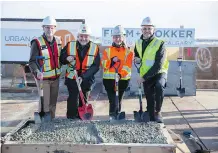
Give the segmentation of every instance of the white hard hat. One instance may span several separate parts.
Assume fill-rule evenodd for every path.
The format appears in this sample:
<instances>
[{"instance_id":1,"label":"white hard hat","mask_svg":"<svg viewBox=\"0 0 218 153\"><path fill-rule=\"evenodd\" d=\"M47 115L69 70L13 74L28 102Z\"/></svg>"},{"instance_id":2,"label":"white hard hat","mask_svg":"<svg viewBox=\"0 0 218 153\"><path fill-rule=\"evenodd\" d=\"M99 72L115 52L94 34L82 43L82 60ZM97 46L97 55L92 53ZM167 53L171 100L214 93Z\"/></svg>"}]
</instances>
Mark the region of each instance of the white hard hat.
<instances>
[{"instance_id":1,"label":"white hard hat","mask_svg":"<svg viewBox=\"0 0 218 153\"><path fill-rule=\"evenodd\" d=\"M84 34L91 35L91 30L86 24L82 24L79 29L78 32L78 34Z\"/></svg>"},{"instance_id":2,"label":"white hard hat","mask_svg":"<svg viewBox=\"0 0 218 153\"><path fill-rule=\"evenodd\" d=\"M145 25L149 25L154 26L154 24L152 22L150 17L145 17L147 18L144 18L141 24L141 26Z\"/></svg>"},{"instance_id":3,"label":"white hard hat","mask_svg":"<svg viewBox=\"0 0 218 153\"><path fill-rule=\"evenodd\" d=\"M43 19L42 23L43 27L45 25L52 25L57 26L57 24L55 18L51 17L52 16L47 16L47 17Z\"/></svg>"},{"instance_id":4,"label":"white hard hat","mask_svg":"<svg viewBox=\"0 0 218 153\"><path fill-rule=\"evenodd\" d=\"M112 36L119 35L126 35L126 33L124 29L121 25L117 25L116 28L115 26L112 32Z\"/></svg>"}]
</instances>

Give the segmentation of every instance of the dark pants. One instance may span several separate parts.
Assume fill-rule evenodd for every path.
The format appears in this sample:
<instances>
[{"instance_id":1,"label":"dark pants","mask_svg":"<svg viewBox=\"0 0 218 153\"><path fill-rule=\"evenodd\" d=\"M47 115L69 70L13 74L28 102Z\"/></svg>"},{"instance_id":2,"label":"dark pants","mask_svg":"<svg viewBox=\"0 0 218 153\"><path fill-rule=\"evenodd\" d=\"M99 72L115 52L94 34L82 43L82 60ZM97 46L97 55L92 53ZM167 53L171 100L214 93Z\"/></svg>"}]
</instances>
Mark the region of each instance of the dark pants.
<instances>
[{"instance_id":1,"label":"dark pants","mask_svg":"<svg viewBox=\"0 0 218 153\"><path fill-rule=\"evenodd\" d=\"M82 106L81 98L80 98L78 89L76 81L77 80L66 78L65 83L66 87L67 86L69 94L69 96L67 100L67 118L73 118L78 117L78 106ZM85 99L85 103L87 103L87 99L88 99L90 92L92 83L91 85L89 82L85 81L84 80L81 84L82 91L84 95Z\"/></svg>"},{"instance_id":2,"label":"dark pants","mask_svg":"<svg viewBox=\"0 0 218 153\"><path fill-rule=\"evenodd\" d=\"M118 84L119 88L118 86L119 92L119 104L118 102L119 110L116 106L116 102L115 98L116 100L115 84L115 80L109 79L103 79L103 83L108 96L110 106L109 107L109 115L111 116L115 115L119 112L121 111L122 104L121 102L123 98L125 90L126 90L129 84L129 80L120 80Z\"/></svg>"},{"instance_id":3,"label":"dark pants","mask_svg":"<svg viewBox=\"0 0 218 153\"><path fill-rule=\"evenodd\" d=\"M162 105L164 96L164 90L166 86L166 74L164 73L161 74L158 74L155 76L145 81L143 84L145 95L147 102L147 110L149 113L151 121L155 121L155 111L160 113Z\"/></svg>"}]
</instances>

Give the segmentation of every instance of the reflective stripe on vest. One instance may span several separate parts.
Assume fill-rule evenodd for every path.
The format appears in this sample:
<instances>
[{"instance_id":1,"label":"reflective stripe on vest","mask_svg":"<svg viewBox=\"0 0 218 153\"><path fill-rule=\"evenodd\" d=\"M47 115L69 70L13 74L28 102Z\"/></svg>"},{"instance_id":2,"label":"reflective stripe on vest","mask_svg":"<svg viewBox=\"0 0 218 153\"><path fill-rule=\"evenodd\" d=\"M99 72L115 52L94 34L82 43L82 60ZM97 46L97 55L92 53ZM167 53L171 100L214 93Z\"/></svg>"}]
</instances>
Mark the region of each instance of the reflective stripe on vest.
<instances>
[{"instance_id":1,"label":"reflective stripe on vest","mask_svg":"<svg viewBox=\"0 0 218 153\"><path fill-rule=\"evenodd\" d=\"M83 72L87 70L93 63L95 58L95 56L98 50L97 47L98 49L97 45L91 42L90 45L89 49L85 58L87 58L87 60L86 64L85 69L82 70ZM76 41L74 42L70 42L70 50L68 51L68 55L76 56L77 49L76 46ZM70 63L67 68L67 72L66 75L68 78L75 79L74 74L74 68L70 67ZM82 64L84 63L79 63Z\"/></svg>"},{"instance_id":2,"label":"reflective stripe on vest","mask_svg":"<svg viewBox=\"0 0 218 153\"><path fill-rule=\"evenodd\" d=\"M50 62L51 58L49 54L48 47L45 42L44 38L41 36L42 37L38 37L38 39L37 39L39 43L41 52L41 55L45 57L43 68L43 78L49 78L57 75L58 76L60 75L61 71L59 60L59 58L61 50L61 43L59 38L55 37L57 45L58 53L58 61L57 59L58 63L58 68L56 68L56 72L55 74L55 69L52 69Z\"/></svg>"},{"instance_id":3,"label":"reflective stripe on vest","mask_svg":"<svg viewBox=\"0 0 218 153\"><path fill-rule=\"evenodd\" d=\"M103 79L115 79L115 72L110 72L109 69L103 69L104 73L103 71ZM126 80L130 79L131 75L131 68L130 68L127 66L123 66L122 69L123 70L127 71L128 75L125 75L127 76L121 78L120 80ZM126 49L126 51L124 59L124 64L126 61L127 57L131 51L128 49ZM110 54L111 50L110 47L105 49L107 51L107 55L109 59L110 58ZM102 66L105 67L106 67L106 61L102 61Z\"/></svg>"},{"instance_id":4,"label":"reflective stripe on vest","mask_svg":"<svg viewBox=\"0 0 218 153\"><path fill-rule=\"evenodd\" d=\"M110 48L107 48L105 49L107 53L107 57L110 58ZM103 60L102 59L102 64L103 68L107 66L106 65L107 61Z\"/></svg>"},{"instance_id":5,"label":"reflective stripe on vest","mask_svg":"<svg viewBox=\"0 0 218 153\"><path fill-rule=\"evenodd\" d=\"M109 71L105 72L104 71L103 78L104 79L115 79L115 73L111 72L107 72ZM126 75L126 76L121 78L121 80L126 80L130 79L131 75L132 74L130 74Z\"/></svg>"},{"instance_id":6,"label":"reflective stripe on vest","mask_svg":"<svg viewBox=\"0 0 218 153\"><path fill-rule=\"evenodd\" d=\"M140 69L140 76L143 77L153 65L155 61L156 53L159 49L161 45L162 42L163 41L156 38L154 38L145 49L143 57L142 56L142 42L143 42L140 38L136 43L136 48L139 55L142 60L142 65ZM163 65L161 69L158 73L163 73L163 72L167 73L168 69L169 62L168 62L167 58L166 58Z\"/></svg>"}]
</instances>

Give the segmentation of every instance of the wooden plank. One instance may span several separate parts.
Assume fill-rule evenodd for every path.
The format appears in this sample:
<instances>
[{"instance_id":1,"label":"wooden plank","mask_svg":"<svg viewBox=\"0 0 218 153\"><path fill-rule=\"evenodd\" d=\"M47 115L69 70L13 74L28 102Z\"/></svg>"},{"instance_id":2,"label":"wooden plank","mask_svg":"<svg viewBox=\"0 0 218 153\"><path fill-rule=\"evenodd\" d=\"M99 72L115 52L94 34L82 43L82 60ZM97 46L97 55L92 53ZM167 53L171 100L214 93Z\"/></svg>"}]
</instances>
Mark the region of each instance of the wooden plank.
<instances>
[{"instance_id":1,"label":"wooden plank","mask_svg":"<svg viewBox=\"0 0 218 153\"><path fill-rule=\"evenodd\" d=\"M2 151L5 153L12 153L16 152L29 153L49 153L47 152L62 153L106 153L104 152L111 153L146 153L144 152L152 153L150 152L159 153L172 153L175 149L173 145L166 145L138 144L96 144L98 145L78 144L3 144L2 147Z\"/></svg>"}]
</instances>

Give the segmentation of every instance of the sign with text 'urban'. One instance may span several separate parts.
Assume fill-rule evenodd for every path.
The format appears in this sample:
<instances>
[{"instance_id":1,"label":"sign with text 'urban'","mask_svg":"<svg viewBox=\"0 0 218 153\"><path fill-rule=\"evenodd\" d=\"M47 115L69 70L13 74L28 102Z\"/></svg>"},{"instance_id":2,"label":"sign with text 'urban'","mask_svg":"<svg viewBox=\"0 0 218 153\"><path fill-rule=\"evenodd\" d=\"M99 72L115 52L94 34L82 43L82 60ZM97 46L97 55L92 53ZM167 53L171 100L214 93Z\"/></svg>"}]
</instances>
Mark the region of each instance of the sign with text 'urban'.
<instances>
[{"instance_id":1,"label":"sign with text 'urban'","mask_svg":"<svg viewBox=\"0 0 218 153\"><path fill-rule=\"evenodd\" d=\"M165 45L169 47L190 47L194 45L195 41L195 29L193 28L157 28L155 32L155 36L165 41ZM142 33L140 28L125 28L126 32L126 42L128 46L134 46L137 39L139 39ZM111 36L113 28L102 28L102 46L110 46L112 43L112 36Z\"/></svg>"}]
</instances>

